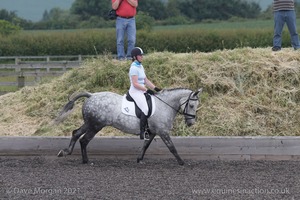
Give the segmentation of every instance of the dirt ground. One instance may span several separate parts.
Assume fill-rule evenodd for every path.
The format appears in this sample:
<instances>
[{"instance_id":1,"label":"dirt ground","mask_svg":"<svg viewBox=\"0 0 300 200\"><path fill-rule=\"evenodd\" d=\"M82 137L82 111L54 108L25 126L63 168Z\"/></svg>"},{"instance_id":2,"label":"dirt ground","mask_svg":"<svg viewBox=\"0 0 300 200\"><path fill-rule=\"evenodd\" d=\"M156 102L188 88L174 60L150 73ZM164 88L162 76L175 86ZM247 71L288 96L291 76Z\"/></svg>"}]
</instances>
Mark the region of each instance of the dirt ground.
<instances>
[{"instance_id":1,"label":"dirt ground","mask_svg":"<svg viewBox=\"0 0 300 200\"><path fill-rule=\"evenodd\" d=\"M120 199L173 199L240 199L281 199L300 199L300 163L295 161L204 161L186 160L185 166L179 166L174 158L161 159L145 158L145 163L139 165L135 159L119 159L99 157L90 157L90 164L81 164L81 158L78 154L63 158L52 156L0 156L0 199L60 199L111 199L115 200Z\"/></svg>"}]
</instances>

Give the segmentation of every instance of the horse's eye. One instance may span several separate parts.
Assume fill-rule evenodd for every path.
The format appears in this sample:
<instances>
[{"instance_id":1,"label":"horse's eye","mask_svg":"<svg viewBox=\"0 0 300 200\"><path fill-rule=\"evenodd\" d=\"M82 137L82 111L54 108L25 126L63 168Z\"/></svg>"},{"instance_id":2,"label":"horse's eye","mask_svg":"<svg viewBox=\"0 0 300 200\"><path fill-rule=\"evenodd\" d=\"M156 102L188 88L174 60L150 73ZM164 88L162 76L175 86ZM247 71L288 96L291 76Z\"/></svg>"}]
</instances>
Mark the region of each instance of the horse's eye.
<instances>
[{"instance_id":1,"label":"horse's eye","mask_svg":"<svg viewBox=\"0 0 300 200\"><path fill-rule=\"evenodd\" d=\"M190 104L190 106L189 104L190 108L194 108L194 105Z\"/></svg>"}]
</instances>

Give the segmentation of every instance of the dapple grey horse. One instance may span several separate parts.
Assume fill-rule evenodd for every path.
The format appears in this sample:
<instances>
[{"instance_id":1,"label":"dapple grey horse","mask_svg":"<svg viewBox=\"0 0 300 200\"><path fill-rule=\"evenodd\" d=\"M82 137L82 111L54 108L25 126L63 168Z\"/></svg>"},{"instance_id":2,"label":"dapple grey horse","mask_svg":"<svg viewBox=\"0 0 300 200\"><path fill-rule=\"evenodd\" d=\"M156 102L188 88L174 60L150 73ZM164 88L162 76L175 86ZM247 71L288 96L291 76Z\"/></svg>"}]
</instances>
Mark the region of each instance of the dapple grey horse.
<instances>
[{"instance_id":1,"label":"dapple grey horse","mask_svg":"<svg viewBox=\"0 0 300 200\"><path fill-rule=\"evenodd\" d=\"M118 94L110 92L105 92L93 93L83 92L73 97L64 107L58 117L62 116L72 109L76 100L83 97L87 98L82 108L84 123L79 129L73 131L72 137L68 148L60 151L57 155L60 157L68 155L72 153L76 141L81 137L80 141L82 158L83 163L88 163L87 149L87 145L102 128L106 126L112 126L126 133L133 134L138 134L140 129L140 121L137 117L124 114L121 112L122 96ZM180 165L184 164L183 160L179 156L169 135L170 130L172 129L174 120L177 113L180 113L184 115L186 124L189 126L193 125L195 122L197 108L199 103L199 99L198 95L202 92L202 88L194 92L188 89L182 88L178 88L174 89L167 89L155 94L155 100L156 110L154 114L148 118L148 124L151 132L149 140L145 140L142 150L137 159L138 164L142 160L147 149L156 135L159 135L170 151L175 157Z\"/></svg>"}]
</instances>

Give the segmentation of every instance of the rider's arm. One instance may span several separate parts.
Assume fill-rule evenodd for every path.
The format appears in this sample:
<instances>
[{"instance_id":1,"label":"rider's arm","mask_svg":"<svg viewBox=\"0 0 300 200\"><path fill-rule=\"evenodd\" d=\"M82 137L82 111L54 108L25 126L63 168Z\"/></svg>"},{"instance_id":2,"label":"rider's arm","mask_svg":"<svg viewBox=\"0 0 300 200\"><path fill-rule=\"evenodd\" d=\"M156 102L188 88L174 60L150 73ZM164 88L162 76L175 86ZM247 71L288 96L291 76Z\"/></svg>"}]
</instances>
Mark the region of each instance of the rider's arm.
<instances>
[{"instance_id":1,"label":"rider's arm","mask_svg":"<svg viewBox=\"0 0 300 200\"><path fill-rule=\"evenodd\" d=\"M155 86L146 76L145 81L145 85L149 88L153 90L155 87Z\"/></svg>"},{"instance_id":2,"label":"rider's arm","mask_svg":"<svg viewBox=\"0 0 300 200\"><path fill-rule=\"evenodd\" d=\"M138 82L138 76L136 75L132 75L131 77L132 83L135 88L143 91L147 91L147 88L142 85L141 86Z\"/></svg>"}]
</instances>

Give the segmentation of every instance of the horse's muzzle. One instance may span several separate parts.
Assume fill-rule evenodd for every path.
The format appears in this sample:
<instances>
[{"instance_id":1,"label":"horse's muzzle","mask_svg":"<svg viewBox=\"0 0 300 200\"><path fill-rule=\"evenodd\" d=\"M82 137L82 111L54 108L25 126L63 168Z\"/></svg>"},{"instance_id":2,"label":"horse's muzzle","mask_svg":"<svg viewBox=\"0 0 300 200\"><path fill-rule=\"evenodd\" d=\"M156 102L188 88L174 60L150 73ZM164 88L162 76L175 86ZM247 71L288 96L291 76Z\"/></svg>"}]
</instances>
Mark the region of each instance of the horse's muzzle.
<instances>
[{"instance_id":1,"label":"horse's muzzle","mask_svg":"<svg viewBox=\"0 0 300 200\"><path fill-rule=\"evenodd\" d=\"M195 124L195 120L187 120L186 123L187 126L191 126Z\"/></svg>"}]
</instances>

